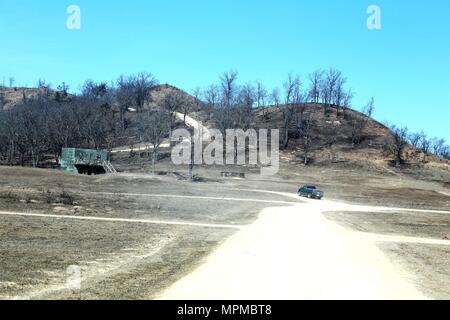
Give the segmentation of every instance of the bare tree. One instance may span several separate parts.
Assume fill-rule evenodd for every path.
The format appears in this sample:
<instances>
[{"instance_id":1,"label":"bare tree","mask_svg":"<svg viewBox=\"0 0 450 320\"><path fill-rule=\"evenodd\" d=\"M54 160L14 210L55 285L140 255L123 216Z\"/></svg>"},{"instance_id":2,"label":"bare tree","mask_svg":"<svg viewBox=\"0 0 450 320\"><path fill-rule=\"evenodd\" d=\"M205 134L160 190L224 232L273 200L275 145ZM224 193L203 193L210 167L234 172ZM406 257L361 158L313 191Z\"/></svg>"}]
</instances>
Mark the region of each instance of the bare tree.
<instances>
[{"instance_id":1,"label":"bare tree","mask_svg":"<svg viewBox=\"0 0 450 320\"><path fill-rule=\"evenodd\" d=\"M318 103L320 99L321 93L321 89L323 86L323 79L324 71L319 69L315 71L308 76L310 83L308 95L309 99L313 102Z\"/></svg>"},{"instance_id":2,"label":"bare tree","mask_svg":"<svg viewBox=\"0 0 450 320\"><path fill-rule=\"evenodd\" d=\"M364 141L365 137L364 132L371 119L373 113L374 107L374 99L372 98L363 108L361 112L365 117L360 116L356 113L352 112L347 114L347 118L349 119L349 123L351 130L351 138L352 148L360 144Z\"/></svg>"},{"instance_id":3,"label":"bare tree","mask_svg":"<svg viewBox=\"0 0 450 320\"><path fill-rule=\"evenodd\" d=\"M44 79L39 79L37 85L38 88L41 92L46 98L50 98L51 92L51 84L46 82Z\"/></svg>"},{"instance_id":4,"label":"bare tree","mask_svg":"<svg viewBox=\"0 0 450 320\"><path fill-rule=\"evenodd\" d=\"M351 130L351 140L352 148L362 143L364 139L364 130L366 126L366 120L356 116L357 115L352 115L351 114L349 122Z\"/></svg>"},{"instance_id":5,"label":"bare tree","mask_svg":"<svg viewBox=\"0 0 450 320\"><path fill-rule=\"evenodd\" d=\"M219 87L213 84L214 85L210 85L205 91L204 94L204 98L206 103L209 108L214 108L218 105L220 98Z\"/></svg>"},{"instance_id":6,"label":"bare tree","mask_svg":"<svg viewBox=\"0 0 450 320\"><path fill-rule=\"evenodd\" d=\"M344 94L341 107L348 109L351 108L353 97L354 99L354 93L351 88L344 92Z\"/></svg>"},{"instance_id":7,"label":"bare tree","mask_svg":"<svg viewBox=\"0 0 450 320\"><path fill-rule=\"evenodd\" d=\"M256 107L261 108L263 118L267 121L267 108L266 106L269 96L268 92L266 88L260 81L256 81L255 95L255 99Z\"/></svg>"},{"instance_id":8,"label":"bare tree","mask_svg":"<svg viewBox=\"0 0 450 320\"><path fill-rule=\"evenodd\" d=\"M200 109L202 94L202 89L199 87L197 87L193 90L192 95L194 97L194 101L192 106L198 111Z\"/></svg>"},{"instance_id":9,"label":"bare tree","mask_svg":"<svg viewBox=\"0 0 450 320\"><path fill-rule=\"evenodd\" d=\"M14 77L10 77L9 80L9 87L13 88L11 87L13 87L15 82L15 78Z\"/></svg>"},{"instance_id":10,"label":"bare tree","mask_svg":"<svg viewBox=\"0 0 450 320\"><path fill-rule=\"evenodd\" d=\"M255 99L256 105L258 108L262 107L266 105L266 100L268 96L268 94L267 90L263 84L259 81L256 81L255 95Z\"/></svg>"},{"instance_id":11,"label":"bare tree","mask_svg":"<svg viewBox=\"0 0 450 320\"><path fill-rule=\"evenodd\" d=\"M410 133L408 136L408 140L410 144L416 148L418 148L420 147L421 135L420 133Z\"/></svg>"},{"instance_id":12,"label":"bare tree","mask_svg":"<svg viewBox=\"0 0 450 320\"><path fill-rule=\"evenodd\" d=\"M69 86L64 82L62 82L62 84L57 87L57 91L55 94L55 99L58 101L63 101L67 99L68 97Z\"/></svg>"},{"instance_id":13,"label":"bare tree","mask_svg":"<svg viewBox=\"0 0 450 320\"><path fill-rule=\"evenodd\" d=\"M161 144L165 138L168 134L168 124L170 120L168 115L166 112L159 110L155 111L145 111L139 119L138 126L142 136L144 140L143 142L147 144L147 149L151 149L150 155L151 153L151 172L153 176L155 173L155 168L157 159Z\"/></svg>"},{"instance_id":14,"label":"bare tree","mask_svg":"<svg viewBox=\"0 0 450 320\"><path fill-rule=\"evenodd\" d=\"M280 94L280 92L278 88L274 88L268 96L268 101L270 105L278 109L279 109L281 101ZM269 120L269 108L271 107L264 107L262 111L262 115L265 121Z\"/></svg>"},{"instance_id":15,"label":"bare tree","mask_svg":"<svg viewBox=\"0 0 450 320\"><path fill-rule=\"evenodd\" d=\"M195 99L194 98L194 102L185 95L180 92L176 92L177 97L175 98L179 100L179 107L181 111L183 114L183 120L185 126L186 124L186 118L189 113L193 110L195 106L198 106L199 100Z\"/></svg>"},{"instance_id":16,"label":"bare tree","mask_svg":"<svg viewBox=\"0 0 450 320\"><path fill-rule=\"evenodd\" d=\"M232 70L228 72L224 72L220 78L220 83L222 95L223 103L226 108L230 108L233 105L235 96L237 89L237 85L236 83L238 75L237 71Z\"/></svg>"},{"instance_id":17,"label":"bare tree","mask_svg":"<svg viewBox=\"0 0 450 320\"><path fill-rule=\"evenodd\" d=\"M334 90L332 93L332 102L335 106L340 107L344 105L344 100L346 99L346 95L347 93L344 87L346 82L348 80L341 75L343 74L337 73L337 78L335 84Z\"/></svg>"},{"instance_id":18,"label":"bare tree","mask_svg":"<svg viewBox=\"0 0 450 320\"><path fill-rule=\"evenodd\" d=\"M281 110L283 119L282 126L281 143L283 148L287 148L289 143L289 126L291 125L294 115L294 111L296 106L298 102L297 100L300 96L301 86L300 77L289 74L286 81L283 84L284 89L285 101L284 106L281 106Z\"/></svg>"},{"instance_id":19,"label":"bare tree","mask_svg":"<svg viewBox=\"0 0 450 320\"><path fill-rule=\"evenodd\" d=\"M115 98L118 105L120 121L122 125L122 129L125 130L127 127L126 119L125 116L128 110L133 106L135 101L134 96L134 92L133 79L125 78L122 74L117 80L115 90L114 88L115 94Z\"/></svg>"},{"instance_id":20,"label":"bare tree","mask_svg":"<svg viewBox=\"0 0 450 320\"><path fill-rule=\"evenodd\" d=\"M279 88L274 88L271 93L270 98L271 104L276 107L279 107L280 103L281 103L280 92Z\"/></svg>"},{"instance_id":21,"label":"bare tree","mask_svg":"<svg viewBox=\"0 0 450 320\"><path fill-rule=\"evenodd\" d=\"M245 131L252 127L254 123L254 119L253 106L255 102L256 98L256 90L251 84L247 84L242 87L238 95L238 102L235 108L236 109L234 113L235 118L234 121L235 127L243 129Z\"/></svg>"},{"instance_id":22,"label":"bare tree","mask_svg":"<svg viewBox=\"0 0 450 320\"><path fill-rule=\"evenodd\" d=\"M236 117L236 113L235 115L236 109L234 108L229 108L224 105L225 104L219 103L212 110L212 118L215 123L215 124L220 131L221 131L224 135L227 129L232 129L235 125Z\"/></svg>"},{"instance_id":23,"label":"bare tree","mask_svg":"<svg viewBox=\"0 0 450 320\"><path fill-rule=\"evenodd\" d=\"M82 96L86 98L93 99L100 99L107 95L109 90L108 84L104 82L97 83L90 79L87 79L82 86L81 91Z\"/></svg>"},{"instance_id":24,"label":"bare tree","mask_svg":"<svg viewBox=\"0 0 450 320\"><path fill-rule=\"evenodd\" d=\"M363 114L368 118L372 118L374 110L374 98L372 97L369 101L364 107L362 111Z\"/></svg>"},{"instance_id":25,"label":"bare tree","mask_svg":"<svg viewBox=\"0 0 450 320\"><path fill-rule=\"evenodd\" d=\"M442 152L445 147L446 141L443 139L433 138L431 141L431 145L433 153L434 154L438 156L442 156Z\"/></svg>"},{"instance_id":26,"label":"bare tree","mask_svg":"<svg viewBox=\"0 0 450 320\"><path fill-rule=\"evenodd\" d=\"M315 117L312 112L306 113L302 107L296 110L295 125L300 138L300 145L303 151L303 162L305 166L310 162L309 158L311 150L313 137L313 130L315 126Z\"/></svg>"},{"instance_id":27,"label":"bare tree","mask_svg":"<svg viewBox=\"0 0 450 320\"><path fill-rule=\"evenodd\" d=\"M158 83L151 73L142 72L134 76L130 77L130 82L133 89L133 96L137 112L139 113L143 111L145 104L151 100L151 91Z\"/></svg>"},{"instance_id":28,"label":"bare tree","mask_svg":"<svg viewBox=\"0 0 450 320\"><path fill-rule=\"evenodd\" d=\"M431 142L428 138L426 134L422 131L420 134L420 141L419 143L420 147L424 153L429 153L431 144Z\"/></svg>"},{"instance_id":29,"label":"bare tree","mask_svg":"<svg viewBox=\"0 0 450 320\"><path fill-rule=\"evenodd\" d=\"M237 126L237 122L239 121L239 114L240 98L242 98L240 89L237 83L237 79L238 73L235 71L224 72L220 77L220 86L211 85L206 91L205 94L208 105L212 108L212 118L219 129L224 133L227 129L231 129Z\"/></svg>"},{"instance_id":30,"label":"bare tree","mask_svg":"<svg viewBox=\"0 0 450 320\"><path fill-rule=\"evenodd\" d=\"M423 153L423 163L426 163L427 161L427 155L430 151L431 145L431 141L423 131L420 133L420 137L419 146Z\"/></svg>"},{"instance_id":31,"label":"bare tree","mask_svg":"<svg viewBox=\"0 0 450 320\"><path fill-rule=\"evenodd\" d=\"M403 160L403 154L404 150L408 143L407 141L408 133L408 129L405 127L400 127L392 126L391 128L392 136L386 140L388 149L391 151L395 158L395 164L398 168L402 164Z\"/></svg>"},{"instance_id":32,"label":"bare tree","mask_svg":"<svg viewBox=\"0 0 450 320\"><path fill-rule=\"evenodd\" d=\"M342 80L342 73L335 69L331 68L326 72L324 80L322 83L322 87L321 91L322 95L322 102L326 104L330 108L332 104L335 99L335 94L337 87Z\"/></svg>"},{"instance_id":33,"label":"bare tree","mask_svg":"<svg viewBox=\"0 0 450 320\"><path fill-rule=\"evenodd\" d=\"M442 150L441 152L441 156L445 159L450 160L450 147L449 145L445 145Z\"/></svg>"},{"instance_id":34,"label":"bare tree","mask_svg":"<svg viewBox=\"0 0 450 320\"><path fill-rule=\"evenodd\" d=\"M182 105L186 102L183 96L180 92L176 91L169 91L164 97L162 101L162 107L163 109L166 113L168 117L169 121L167 124L169 125L169 131L172 131L175 121L175 115L176 111L182 109Z\"/></svg>"}]
</instances>

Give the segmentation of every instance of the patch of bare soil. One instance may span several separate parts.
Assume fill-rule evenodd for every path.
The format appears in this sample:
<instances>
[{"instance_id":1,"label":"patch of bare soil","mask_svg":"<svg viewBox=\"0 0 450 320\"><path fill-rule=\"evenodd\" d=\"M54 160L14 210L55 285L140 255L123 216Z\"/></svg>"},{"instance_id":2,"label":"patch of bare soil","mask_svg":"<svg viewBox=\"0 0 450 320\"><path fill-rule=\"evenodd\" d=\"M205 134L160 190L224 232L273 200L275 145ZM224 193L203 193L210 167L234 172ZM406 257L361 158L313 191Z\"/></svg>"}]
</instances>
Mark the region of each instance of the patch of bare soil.
<instances>
[{"instance_id":1,"label":"patch of bare soil","mask_svg":"<svg viewBox=\"0 0 450 320\"><path fill-rule=\"evenodd\" d=\"M450 246L430 245L418 244L385 242L378 245L388 257L392 261L400 265L407 271L414 276L411 280L415 282L417 286L421 288L422 292L431 297L437 299L450 299Z\"/></svg>"},{"instance_id":2,"label":"patch of bare soil","mask_svg":"<svg viewBox=\"0 0 450 320\"><path fill-rule=\"evenodd\" d=\"M428 296L438 299L450 299L450 214L426 212L328 212L323 214L329 219L347 228L358 231L389 235L398 235L412 237L411 243L396 242L394 237L392 241L383 241L377 242L377 246L386 254L391 261L399 265L409 274L410 280ZM448 241L448 245L441 244L437 245L420 243L421 238L433 238ZM414 244L414 239L418 240Z\"/></svg>"},{"instance_id":3,"label":"patch of bare soil","mask_svg":"<svg viewBox=\"0 0 450 320\"><path fill-rule=\"evenodd\" d=\"M400 235L404 236L417 237L441 239L450 238L450 215L430 212L328 212L323 214L329 219L345 227L362 232L375 233L391 235Z\"/></svg>"},{"instance_id":4,"label":"patch of bare soil","mask_svg":"<svg viewBox=\"0 0 450 320\"><path fill-rule=\"evenodd\" d=\"M60 298L64 299L95 298L100 299L121 298L137 298L150 296L193 268L214 247L233 230L211 230L195 227L156 225L148 225L136 223L81 221L23 217L1 217L0 241L0 298ZM79 266L81 270L81 290L73 291L64 287L68 276L67 269L71 265Z\"/></svg>"}]
</instances>

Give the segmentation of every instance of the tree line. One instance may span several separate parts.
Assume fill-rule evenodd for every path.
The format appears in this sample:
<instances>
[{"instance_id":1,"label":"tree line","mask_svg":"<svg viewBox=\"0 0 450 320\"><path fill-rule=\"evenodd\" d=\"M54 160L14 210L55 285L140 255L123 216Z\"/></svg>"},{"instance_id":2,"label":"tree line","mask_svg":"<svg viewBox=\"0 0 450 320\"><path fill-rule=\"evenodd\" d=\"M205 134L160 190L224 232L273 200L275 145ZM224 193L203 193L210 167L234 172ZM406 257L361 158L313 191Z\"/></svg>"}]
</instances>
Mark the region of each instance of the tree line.
<instances>
[{"instance_id":1,"label":"tree line","mask_svg":"<svg viewBox=\"0 0 450 320\"><path fill-rule=\"evenodd\" d=\"M260 109L265 120L270 121L270 109L276 109L281 115L280 128L280 146L285 149L289 147L290 138L295 137L302 151L303 164L308 164L310 154L317 140L314 133L318 125L318 109L306 108L308 104L314 103L323 105L326 114L334 111L342 115L349 125L350 129L350 143L353 148L363 143L366 138L366 129L373 115L375 107L374 98L371 98L359 113L352 109L352 101L354 94L351 88L347 88L347 79L341 71L331 68L327 70L317 70L309 74L304 83L298 75L289 74L283 82L280 88L269 90L259 81L242 85L238 85L238 73L234 71L225 72L220 77L218 83L212 84L203 89L197 88L193 94L201 99L212 112L212 118L219 129L223 131L228 128L241 128L245 130L256 127L254 108ZM391 152L395 159L396 166L402 164L406 146L410 145L423 152L426 160L426 155L431 153L439 157L450 159L450 148L443 139L433 138L428 138L424 132L418 133L409 133L406 127L389 126L391 132L385 139L383 147ZM331 131L327 136L324 145L329 147L336 143L337 136ZM336 129L332 127L330 131Z\"/></svg>"},{"instance_id":2,"label":"tree line","mask_svg":"<svg viewBox=\"0 0 450 320\"><path fill-rule=\"evenodd\" d=\"M144 139L147 133L144 129L141 135L137 129L141 122L147 121L149 117L137 117L133 119L126 116L133 109L140 113L148 112L154 116L155 110L144 110L144 105L151 102L151 90L158 86L158 81L149 73L141 73L130 76L121 76L111 84L89 80L85 81L78 95L69 94L69 87L64 83L53 89L44 80L39 80L37 87L38 93L29 98L25 96L11 108L6 109L0 104L0 159L3 163L38 166L43 160L44 156L53 155L57 163L63 147L88 148L96 149L101 148L109 150L115 146L129 143L127 137L136 136L140 139Z\"/></svg>"},{"instance_id":3,"label":"tree line","mask_svg":"<svg viewBox=\"0 0 450 320\"><path fill-rule=\"evenodd\" d=\"M262 124L256 120L258 115L269 124L272 120L270 113L277 110L281 118L276 120L280 130L280 146L288 149L290 140L296 139L302 151L303 162L308 165L315 140L315 134L318 124L318 108L307 108L307 104L322 104L326 113L336 112L343 114L350 125L350 144L355 147L364 141L366 128L374 110L374 99L370 99L360 113L349 112L354 94L347 86L347 78L337 69L313 71L304 81L297 75L289 74L279 88L270 90L259 81L239 85L237 71L224 72L219 78L218 82L192 92L192 98L178 90L171 90L159 100L155 102L152 93L160 83L151 73L143 72L128 76L121 76L111 83L86 80L81 87L79 95L70 94L68 85L63 83L53 90L51 85L42 80L37 83L38 94L32 97L24 96L13 108L4 109L4 99L0 99L0 159L1 163L39 166L48 155L52 155L57 163L62 147L101 148L110 150L114 147L144 143L149 147L153 170L162 141L169 136L176 123L175 112L183 113L185 123L188 113L202 107L216 127L224 132L228 129L248 130ZM450 148L443 139L429 139L425 133L409 133L406 128L392 127L392 134L387 139L385 145L395 157L397 165L401 163L405 148L409 144L428 153L449 159ZM324 144L329 146L336 142L332 132Z\"/></svg>"}]
</instances>

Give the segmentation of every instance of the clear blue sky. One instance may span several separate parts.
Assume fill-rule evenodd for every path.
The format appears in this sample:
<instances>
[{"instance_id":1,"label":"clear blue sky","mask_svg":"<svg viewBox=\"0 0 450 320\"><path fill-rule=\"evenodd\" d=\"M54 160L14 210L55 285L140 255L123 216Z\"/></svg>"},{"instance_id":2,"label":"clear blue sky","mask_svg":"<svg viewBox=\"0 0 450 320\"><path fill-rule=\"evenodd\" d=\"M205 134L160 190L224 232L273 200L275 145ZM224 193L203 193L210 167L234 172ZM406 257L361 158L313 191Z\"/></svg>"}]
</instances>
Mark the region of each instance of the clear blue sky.
<instances>
[{"instance_id":1,"label":"clear blue sky","mask_svg":"<svg viewBox=\"0 0 450 320\"><path fill-rule=\"evenodd\" d=\"M450 0L413 1L409 0L317 0L313 1L293 0L264 1L260 0L180 0L164 1L142 0L118 1L94 0L48 0L44 1L0 0L0 79L15 76L18 85L34 86L39 78L43 78L55 85L65 81L75 91L86 78L109 81L122 73L127 74L143 71L150 71L163 83L167 82L189 91L198 86L205 86L216 80L221 71L238 69L241 82L261 79L269 88L280 86L287 73L293 71L304 77L314 69L332 67L342 70L356 94L354 104L357 109L374 95L376 104L375 118L406 126L413 130L424 130L431 136L443 137L450 143ZM372 32L366 28L366 9L371 3L381 7L382 30ZM81 30L66 29L67 8L71 3L81 7Z\"/></svg>"}]
</instances>

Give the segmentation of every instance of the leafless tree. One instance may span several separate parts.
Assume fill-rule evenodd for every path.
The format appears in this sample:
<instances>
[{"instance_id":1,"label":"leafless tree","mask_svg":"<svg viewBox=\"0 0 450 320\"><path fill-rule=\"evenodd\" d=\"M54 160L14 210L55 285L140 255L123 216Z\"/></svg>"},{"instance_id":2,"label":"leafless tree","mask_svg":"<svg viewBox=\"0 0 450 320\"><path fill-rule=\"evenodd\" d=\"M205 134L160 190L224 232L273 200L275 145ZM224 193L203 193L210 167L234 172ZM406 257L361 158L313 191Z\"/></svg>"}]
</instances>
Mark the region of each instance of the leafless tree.
<instances>
[{"instance_id":1,"label":"leafless tree","mask_svg":"<svg viewBox=\"0 0 450 320\"><path fill-rule=\"evenodd\" d=\"M152 150L148 153L151 154L151 172L153 176L155 173L155 168L157 159L161 144L166 136L167 138L170 118L168 114L160 109L155 111L145 111L139 119L138 126L144 140L143 142L147 144L147 148Z\"/></svg>"},{"instance_id":2,"label":"leafless tree","mask_svg":"<svg viewBox=\"0 0 450 320\"><path fill-rule=\"evenodd\" d=\"M420 134L420 141L419 143L420 147L425 154L430 152L431 141L428 138L426 134L422 131Z\"/></svg>"},{"instance_id":3,"label":"leafless tree","mask_svg":"<svg viewBox=\"0 0 450 320\"><path fill-rule=\"evenodd\" d=\"M166 113L169 120L168 124L169 126L169 131L172 131L176 119L175 115L176 111L181 110L182 106L185 102L185 100L183 96L180 92L176 91L169 91L164 97L162 101L162 107L163 109Z\"/></svg>"},{"instance_id":4,"label":"leafless tree","mask_svg":"<svg viewBox=\"0 0 450 320\"><path fill-rule=\"evenodd\" d=\"M341 107L347 109L351 108L353 97L354 99L354 93L351 88L344 92L344 94Z\"/></svg>"},{"instance_id":5,"label":"leafless tree","mask_svg":"<svg viewBox=\"0 0 450 320\"><path fill-rule=\"evenodd\" d=\"M37 85L38 88L41 92L46 98L49 98L51 94L51 84L46 82L44 79L39 79Z\"/></svg>"},{"instance_id":6,"label":"leafless tree","mask_svg":"<svg viewBox=\"0 0 450 320\"><path fill-rule=\"evenodd\" d=\"M280 96L280 92L279 88L274 88L271 93L270 98L271 104L276 107L278 108L280 106L281 100Z\"/></svg>"},{"instance_id":7,"label":"leafless tree","mask_svg":"<svg viewBox=\"0 0 450 320\"><path fill-rule=\"evenodd\" d=\"M81 92L82 96L86 98L93 99L100 99L107 95L109 90L108 85L107 83L103 82L97 83L90 79L89 79L85 81L86 82L82 85Z\"/></svg>"},{"instance_id":8,"label":"leafless tree","mask_svg":"<svg viewBox=\"0 0 450 320\"><path fill-rule=\"evenodd\" d=\"M308 165L312 145L313 137L313 132L315 125L315 117L313 112L305 113L304 108L301 107L296 110L295 125L300 138L299 140L303 153L303 161L304 165Z\"/></svg>"},{"instance_id":9,"label":"leafless tree","mask_svg":"<svg viewBox=\"0 0 450 320\"><path fill-rule=\"evenodd\" d=\"M413 133L413 132L408 135L408 140L410 144L416 148L418 148L420 147L421 135L420 133Z\"/></svg>"},{"instance_id":10,"label":"leafless tree","mask_svg":"<svg viewBox=\"0 0 450 320\"><path fill-rule=\"evenodd\" d=\"M125 130L127 127L126 119L125 116L128 110L133 106L135 101L134 96L134 90L133 79L127 78L122 75L116 80L115 94L115 98L118 105L120 121L122 125L122 129Z\"/></svg>"},{"instance_id":11,"label":"leafless tree","mask_svg":"<svg viewBox=\"0 0 450 320\"><path fill-rule=\"evenodd\" d=\"M239 92L238 97L238 102L235 108L236 109L234 113L235 117L234 122L235 127L242 129L245 131L252 127L254 123L254 119L253 106L255 102L256 98L256 89L250 84L242 86Z\"/></svg>"},{"instance_id":12,"label":"leafless tree","mask_svg":"<svg viewBox=\"0 0 450 320\"><path fill-rule=\"evenodd\" d=\"M332 92L332 102L335 106L340 107L344 105L344 102L346 98L347 93L345 89L345 84L348 80L341 75L341 74L337 73L337 78L335 84L334 89Z\"/></svg>"},{"instance_id":13,"label":"leafless tree","mask_svg":"<svg viewBox=\"0 0 450 320\"><path fill-rule=\"evenodd\" d=\"M374 98L372 97L369 101L364 107L362 111L363 114L368 118L372 118L374 110Z\"/></svg>"},{"instance_id":14,"label":"leafless tree","mask_svg":"<svg viewBox=\"0 0 450 320\"><path fill-rule=\"evenodd\" d=\"M353 149L357 145L361 144L365 140L365 136L364 132L371 119L373 113L374 107L374 99L372 98L363 108L361 112L365 117L360 116L356 113L352 112L351 113L347 113L346 118L348 119L351 131L351 143Z\"/></svg>"},{"instance_id":15,"label":"leafless tree","mask_svg":"<svg viewBox=\"0 0 450 320\"><path fill-rule=\"evenodd\" d=\"M62 84L57 87L57 91L55 94L55 99L58 101L63 101L67 99L68 97L69 86L64 82L62 82Z\"/></svg>"},{"instance_id":16,"label":"leafless tree","mask_svg":"<svg viewBox=\"0 0 450 320\"><path fill-rule=\"evenodd\" d=\"M266 105L266 100L268 96L268 92L265 86L260 81L256 81L255 95L255 99L256 105L258 108L262 107Z\"/></svg>"},{"instance_id":17,"label":"leafless tree","mask_svg":"<svg viewBox=\"0 0 450 320\"><path fill-rule=\"evenodd\" d=\"M256 81L255 95L255 99L256 107L261 109L263 118L267 121L267 107L266 107L269 96L268 92L265 86L260 81Z\"/></svg>"},{"instance_id":18,"label":"leafless tree","mask_svg":"<svg viewBox=\"0 0 450 320\"><path fill-rule=\"evenodd\" d=\"M13 87L15 82L15 78L14 77L10 77L9 80L9 87L13 88L11 87Z\"/></svg>"},{"instance_id":19,"label":"leafless tree","mask_svg":"<svg viewBox=\"0 0 450 320\"><path fill-rule=\"evenodd\" d=\"M212 109L216 107L217 107L218 103L219 103L220 99L219 87L213 84L214 85L210 85L205 91L204 94L204 98L206 103L208 107Z\"/></svg>"},{"instance_id":20,"label":"leafless tree","mask_svg":"<svg viewBox=\"0 0 450 320\"><path fill-rule=\"evenodd\" d=\"M237 71L232 70L228 72L224 72L220 78L220 83L222 95L223 103L226 108L230 108L233 105L235 96L237 89L237 83L236 85L238 75Z\"/></svg>"},{"instance_id":21,"label":"leafless tree","mask_svg":"<svg viewBox=\"0 0 450 320\"><path fill-rule=\"evenodd\" d=\"M420 134L419 148L422 150L423 154L423 163L426 163L427 161L427 155L430 151L431 145L431 141L423 131Z\"/></svg>"},{"instance_id":22,"label":"leafless tree","mask_svg":"<svg viewBox=\"0 0 450 320\"><path fill-rule=\"evenodd\" d=\"M449 145L445 145L442 150L441 152L441 156L445 159L450 160L450 147Z\"/></svg>"},{"instance_id":23,"label":"leafless tree","mask_svg":"<svg viewBox=\"0 0 450 320\"><path fill-rule=\"evenodd\" d=\"M194 100L189 99L188 96L185 95L179 92L176 93L176 94L179 101L179 106L180 110L183 114L183 121L186 126L186 118L189 113L194 110L195 107L198 106L199 101L195 97Z\"/></svg>"},{"instance_id":24,"label":"leafless tree","mask_svg":"<svg viewBox=\"0 0 450 320\"><path fill-rule=\"evenodd\" d=\"M199 110L202 103L201 102L202 94L202 90L200 87L196 87L193 91L192 94L194 101L192 107L194 107L197 111Z\"/></svg>"},{"instance_id":25,"label":"leafless tree","mask_svg":"<svg viewBox=\"0 0 450 320\"><path fill-rule=\"evenodd\" d=\"M446 142L444 139L434 138L431 141L431 145L433 153L434 154L438 156L441 156L442 152L445 147Z\"/></svg>"},{"instance_id":26,"label":"leafless tree","mask_svg":"<svg viewBox=\"0 0 450 320\"><path fill-rule=\"evenodd\" d=\"M277 109L279 109L281 103L280 92L279 88L274 88L268 96L268 102L269 104ZM264 107L262 111L262 115L265 121L268 121L270 117L269 110L270 107Z\"/></svg>"},{"instance_id":27,"label":"leafless tree","mask_svg":"<svg viewBox=\"0 0 450 320\"><path fill-rule=\"evenodd\" d=\"M310 83L308 95L309 98L312 102L319 103L321 94L321 89L323 86L323 81L324 71L319 69L315 71L308 76Z\"/></svg>"},{"instance_id":28,"label":"leafless tree","mask_svg":"<svg viewBox=\"0 0 450 320\"><path fill-rule=\"evenodd\" d=\"M297 100L300 96L301 86L300 78L291 74L288 74L287 80L283 83L285 100L284 105L285 106L281 106L281 110L283 119L282 124L281 144L283 148L287 148L289 143L289 126L291 125L294 115L295 108L298 104Z\"/></svg>"},{"instance_id":29,"label":"leafless tree","mask_svg":"<svg viewBox=\"0 0 450 320\"><path fill-rule=\"evenodd\" d=\"M151 100L151 91L158 83L151 73L141 72L136 75L131 77L131 83L133 90L133 96L135 103L138 114L144 110L144 105Z\"/></svg>"},{"instance_id":30,"label":"leafless tree","mask_svg":"<svg viewBox=\"0 0 450 320\"><path fill-rule=\"evenodd\" d=\"M407 141L408 133L408 129L405 127L400 127L392 126L391 128L392 136L386 140L386 144L389 150L391 151L395 158L395 164L398 168L402 164L403 160L403 154L404 150L408 143Z\"/></svg>"},{"instance_id":31,"label":"leafless tree","mask_svg":"<svg viewBox=\"0 0 450 320\"><path fill-rule=\"evenodd\" d=\"M366 126L367 122L367 120L354 114L346 116L349 118L349 123L351 131L351 142L352 148L362 143L364 139L364 130Z\"/></svg>"}]
</instances>

